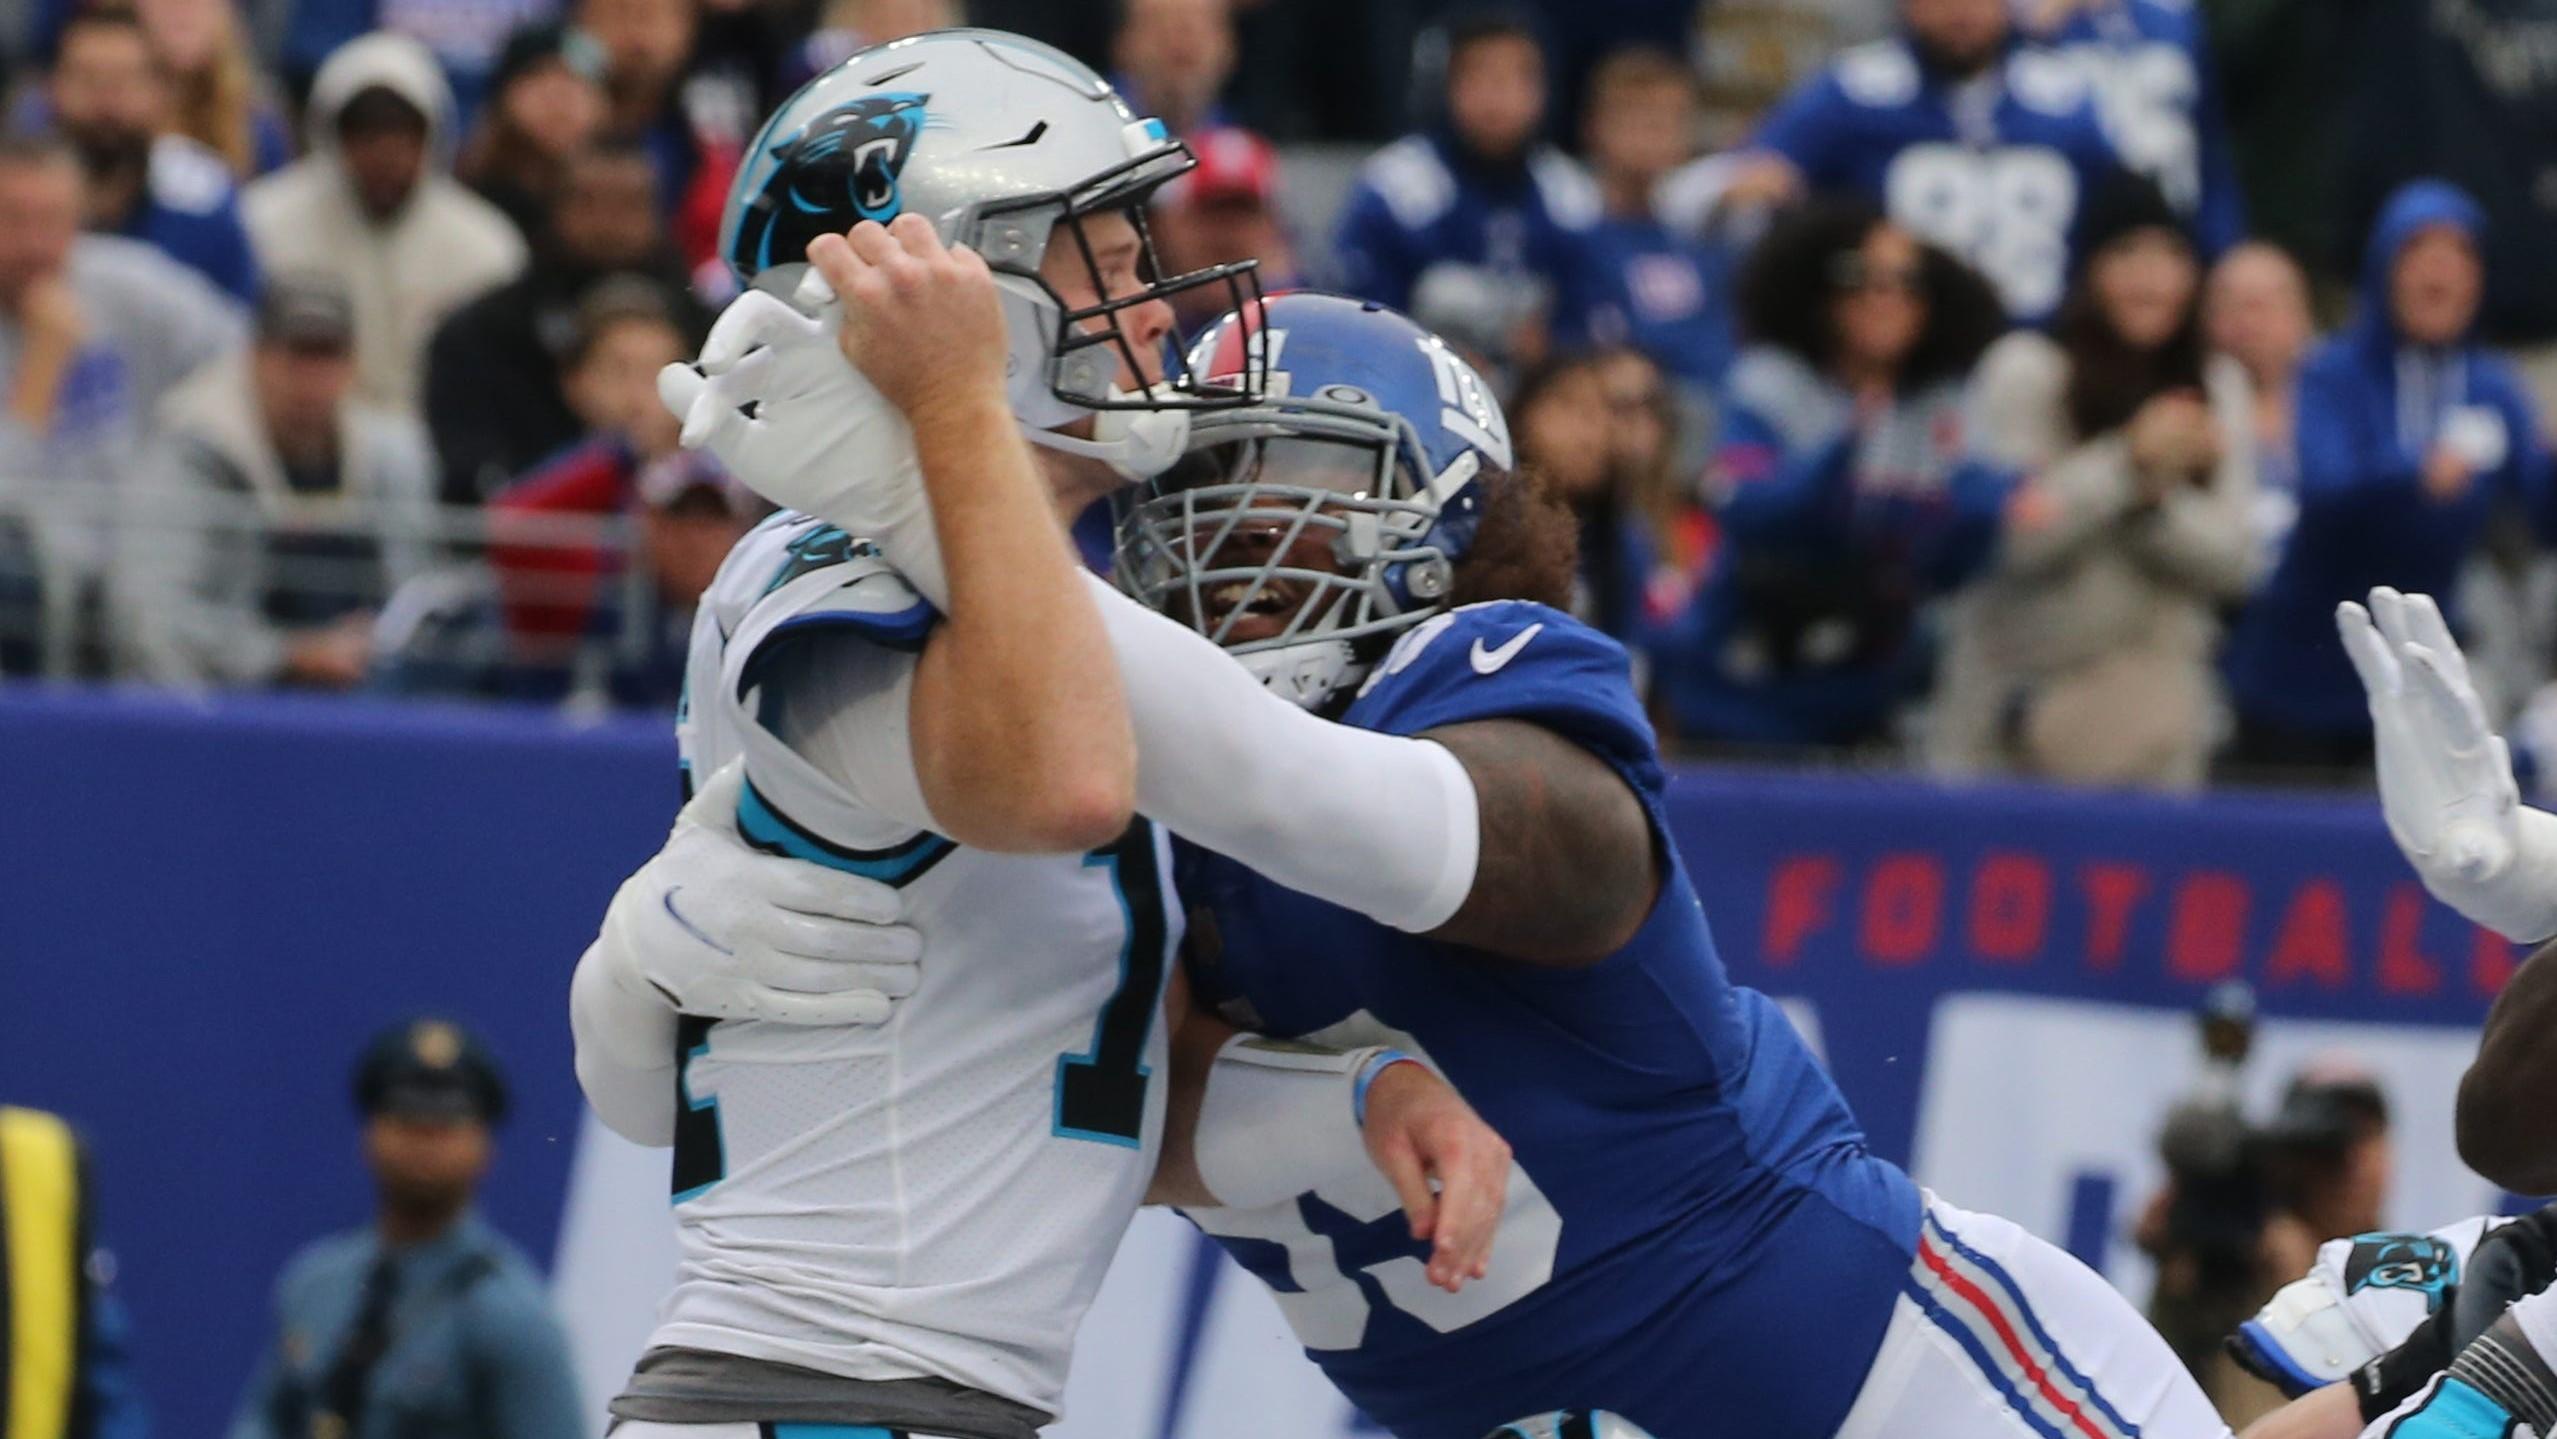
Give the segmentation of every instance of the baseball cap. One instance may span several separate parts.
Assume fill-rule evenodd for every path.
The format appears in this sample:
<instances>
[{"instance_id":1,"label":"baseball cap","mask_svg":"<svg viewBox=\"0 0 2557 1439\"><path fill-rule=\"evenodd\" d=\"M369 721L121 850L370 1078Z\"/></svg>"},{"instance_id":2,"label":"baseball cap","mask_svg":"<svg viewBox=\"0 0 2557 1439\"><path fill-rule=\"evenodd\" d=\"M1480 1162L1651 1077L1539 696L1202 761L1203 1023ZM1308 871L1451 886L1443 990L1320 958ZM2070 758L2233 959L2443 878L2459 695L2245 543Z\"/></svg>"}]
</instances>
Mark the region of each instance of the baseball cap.
<instances>
[{"instance_id":1,"label":"baseball cap","mask_svg":"<svg viewBox=\"0 0 2557 1439\"><path fill-rule=\"evenodd\" d=\"M376 1034L363 1050L354 1075L354 1095L359 1112L369 1118L380 1115L456 1120L469 1119L491 1125L503 1118L508 1106L507 1088L493 1058L476 1038L448 1019L425 1017L395 1025Z\"/></svg>"},{"instance_id":2,"label":"baseball cap","mask_svg":"<svg viewBox=\"0 0 2557 1439\"><path fill-rule=\"evenodd\" d=\"M1278 186L1278 156L1270 142L1246 129L1226 127L1207 130L1189 138L1197 164L1178 181L1180 201L1187 204L1247 203L1267 208L1276 202Z\"/></svg>"},{"instance_id":3,"label":"baseball cap","mask_svg":"<svg viewBox=\"0 0 2557 1439\"><path fill-rule=\"evenodd\" d=\"M354 311L351 298L344 286L331 277L313 272L269 276L262 289L254 316L257 339L298 347L349 349L354 341Z\"/></svg>"}]
</instances>

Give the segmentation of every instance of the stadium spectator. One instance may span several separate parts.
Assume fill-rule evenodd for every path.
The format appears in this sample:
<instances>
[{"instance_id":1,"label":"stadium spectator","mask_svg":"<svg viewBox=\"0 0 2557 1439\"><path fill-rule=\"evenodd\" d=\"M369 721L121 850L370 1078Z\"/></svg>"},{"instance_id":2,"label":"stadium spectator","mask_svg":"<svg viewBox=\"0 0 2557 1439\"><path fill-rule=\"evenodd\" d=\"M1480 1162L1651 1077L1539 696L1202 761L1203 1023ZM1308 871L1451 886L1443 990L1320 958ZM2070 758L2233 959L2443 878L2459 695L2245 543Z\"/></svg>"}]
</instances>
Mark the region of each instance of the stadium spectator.
<instances>
[{"instance_id":1,"label":"stadium spectator","mask_svg":"<svg viewBox=\"0 0 2557 1439\"><path fill-rule=\"evenodd\" d=\"M405 36L377 33L351 43L328 59L314 83L307 118L309 155L249 187L246 217L261 263L270 270L333 275L349 290L355 305L359 396L371 402L414 415L420 407L425 351L436 324L457 306L514 276L524 266L524 245L503 214L442 172L442 137L451 117L451 96L426 47Z\"/></svg>"},{"instance_id":2,"label":"stadium spectator","mask_svg":"<svg viewBox=\"0 0 2557 1439\"><path fill-rule=\"evenodd\" d=\"M1592 340L1636 346L1677 378L1698 413L1705 413L1710 389L1720 383L1735 347L1728 289L1736 265L1731 246L1673 230L1659 215L1653 195L1664 180L1691 157L1695 148L1696 90L1692 71L1665 53L1636 49L1608 57L1591 76L1583 139L1605 209L1586 240L1591 269L1586 312L1576 318Z\"/></svg>"},{"instance_id":3,"label":"stadium spectator","mask_svg":"<svg viewBox=\"0 0 2557 1439\"><path fill-rule=\"evenodd\" d=\"M2409 184L2394 197L2370 235L2359 311L2348 329L2313 349L2300 374L2296 416L2298 463L2298 522L2271 577L2240 618L2225 663L2239 724L2234 758L2248 765L2290 767L2358 767L2370 758L2368 707L2345 655L2330 637L2336 605L2381 584L2449 599L2497 504L2517 499L2544 540L2557 523L2557 496L2536 415L2513 369L2474 338L2486 276L2478 244L2484 216L2467 194L2443 182Z\"/></svg>"},{"instance_id":4,"label":"stadium spectator","mask_svg":"<svg viewBox=\"0 0 2557 1439\"><path fill-rule=\"evenodd\" d=\"M966 23L965 8L958 0L824 0L815 28L799 45L783 81L791 90L860 50L933 29L951 28Z\"/></svg>"},{"instance_id":5,"label":"stadium spectator","mask_svg":"<svg viewBox=\"0 0 2557 1439\"><path fill-rule=\"evenodd\" d=\"M1642 636L1650 616L1649 598L1656 565L1672 551L1681 507L1670 477L1676 417L1659 369L1638 351L1620 350L1547 362L1524 376L1507 406L1520 463L1569 507L1578 523L1579 561L1573 613L1633 647Z\"/></svg>"},{"instance_id":6,"label":"stadium spectator","mask_svg":"<svg viewBox=\"0 0 2557 1439\"><path fill-rule=\"evenodd\" d=\"M665 238L655 206L655 174L645 154L632 146L602 146L569 159L562 194L524 275L459 309L437 332L428 353L426 411L443 466L442 496L447 504L476 505L531 466L579 439L586 429L562 388L563 356L577 340L577 307L597 285L608 278L645 280L688 334L705 328Z\"/></svg>"},{"instance_id":7,"label":"stadium spectator","mask_svg":"<svg viewBox=\"0 0 2557 1439\"><path fill-rule=\"evenodd\" d=\"M1268 142L1248 131L1223 127L1189 137L1198 165L1160 192L1149 221L1165 272L1173 274L1246 259L1258 261L1258 281L1265 294L1303 286L1294 246L1280 211L1279 155ZM1194 332L1216 319L1230 301L1222 286L1202 286L1176 294L1171 300L1183 329Z\"/></svg>"},{"instance_id":8,"label":"stadium spectator","mask_svg":"<svg viewBox=\"0 0 2557 1439\"><path fill-rule=\"evenodd\" d=\"M2243 597L2255 570L2249 522L2255 487L2251 391L2237 362L2208 355L2199 320L2200 264L2177 216L2153 182L2122 171L2087 201L2080 265L2052 336L2028 331L2008 335L1984 358L1976 381L1974 438L1989 459L2028 476L2007 509L1998 562L1958 604L1929 739L1938 769L1954 774L2010 772L2075 784L2193 790L2204 782L2218 708L2211 665L2219 608Z\"/></svg>"},{"instance_id":9,"label":"stadium spectator","mask_svg":"<svg viewBox=\"0 0 2557 1439\"><path fill-rule=\"evenodd\" d=\"M751 113L696 113L684 84L700 31L696 0L577 0L573 23L602 47L608 112L604 133L611 138L640 143L657 167L659 205L677 249L689 265L699 267L714 260L721 212L747 129L759 118Z\"/></svg>"},{"instance_id":10,"label":"stadium spectator","mask_svg":"<svg viewBox=\"0 0 2557 1439\"><path fill-rule=\"evenodd\" d=\"M236 181L243 182L282 167L291 159L291 133L284 116L258 70L241 15L230 0L137 0L136 9L172 93L168 127L220 155Z\"/></svg>"},{"instance_id":11,"label":"stadium spectator","mask_svg":"<svg viewBox=\"0 0 2557 1439\"><path fill-rule=\"evenodd\" d=\"M2299 368L2315 333L2308 278L2295 259L2270 242L2249 242L2232 249L2212 270L2205 292L2204 323L2211 350L2236 360L2245 370L2254 395L2254 420L2251 431L2258 476L2256 518L2260 571L2269 573L2297 517L2296 400Z\"/></svg>"},{"instance_id":12,"label":"stadium spectator","mask_svg":"<svg viewBox=\"0 0 2557 1439\"><path fill-rule=\"evenodd\" d=\"M117 482L129 471L156 402L196 366L235 346L241 328L236 306L197 274L138 241L79 233L83 176L73 151L57 140L0 140L0 376L6 376L6 412L0 415L0 554L14 552L32 573L10 584L19 613L0 617L0 640L10 641L15 666L38 662L56 670L91 669L103 661L102 583L110 546L109 524Z\"/></svg>"},{"instance_id":13,"label":"stadium spectator","mask_svg":"<svg viewBox=\"0 0 2557 1439\"><path fill-rule=\"evenodd\" d=\"M444 1020L424 1019L386 1029L369 1043L354 1074L354 1098L363 1120L363 1155L379 1200L371 1224L314 1241L288 1260L274 1287L273 1332L231 1422L228 1439L307 1439L315 1434L360 1439L395 1433L421 1439L558 1439L587 1432L565 1336L549 1308L539 1270L477 1215L472 1203L492 1161L492 1130L506 1115L507 1085L479 1041Z\"/></svg>"},{"instance_id":14,"label":"stadium spectator","mask_svg":"<svg viewBox=\"0 0 2557 1439\"><path fill-rule=\"evenodd\" d=\"M2388 1101L2365 1067L2346 1056L2328 1056L2301 1069L2286 1086L2281 1107L2262 1133L2267 1149L2265 1169L2270 1210L2265 1239L2271 1252L2269 1272L2284 1281L2307 1271L2318 1246L2328 1240L2377 1231L2383 1227L2383 1210L2394 1168Z\"/></svg>"},{"instance_id":15,"label":"stadium spectator","mask_svg":"<svg viewBox=\"0 0 2557 1439\"><path fill-rule=\"evenodd\" d=\"M45 93L53 119L78 151L87 175L87 227L150 243L244 301L254 295L257 268L241 218L240 199L227 164L219 155L184 135L167 132L171 86L133 10L124 7L78 11L66 24Z\"/></svg>"},{"instance_id":16,"label":"stadium spectator","mask_svg":"<svg viewBox=\"0 0 2557 1439\"><path fill-rule=\"evenodd\" d=\"M2299 257L2322 287L2349 279L2360 217L2348 213L2347 194L2354 181L2355 151L2367 145L2367 120L2403 124L2405 87L2404 58L2368 41L2370 9L2315 0L2215 0L2194 8L2209 29L2208 39L2222 82L2235 167L2246 200L2250 232Z\"/></svg>"},{"instance_id":17,"label":"stadium spectator","mask_svg":"<svg viewBox=\"0 0 2557 1439\"><path fill-rule=\"evenodd\" d=\"M2015 321L2036 325L2055 313L2067 284L2078 204L2119 161L2073 64L2016 36L2006 0L1899 0L1901 33L1841 53L1768 115L1753 144L1789 164L1812 191L1847 191L1886 205L1894 221L1966 258L1996 285Z\"/></svg>"},{"instance_id":18,"label":"stadium spectator","mask_svg":"<svg viewBox=\"0 0 2557 1439\"><path fill-rule=\"evenodd\" d=\"M1549 316L1573 314L1585 285L1587 231L1600 214L1596 188L1578 166L1539 138L1545 106L1544 61L1534 33L1522 20L1490 11L1450 22L1442 117L1430 130L1395 141L1361 165L1333 238L1344 290L1406 311L1432 329L1463 328L1496 365L1532 360L1542 352Z\"/></svg>"},{"instance_id":19,"label":"stadium spectator","mask_svg":"<svg viewBox=\"0 0 2557 1439\"><path fill-rule=\"evenodd\" d=\"M2246 236L2245 203L2238 184L2202 14L2187 0L2042 0L2026 9L2036 39L2077 62L2125 164L2157 183L2188 227L2206 258L2216 260Z\"/></svg>"},{"instance_id":20,"label":"stadium spectator","mask_svg":"<svg viewBox=\"0 0 2557 1439\"><path fill-rule=\"evenodd\" d=\"M601 54L592 41L568 27L543 23L520 30L510 40L492 76L489 101L455 163L456 176L506 215L529 246L538 247L570 160L593 141L604 121Z\"/></svg>"},{"instance_id":21,"label":"stadium spectator","mask_svg":"<svg viewBox=\"0 0 2557 1439\"><path fill-rule=\"evenodd\" d=\"M129 1343L130 1320L111 1285L112 1259L96 1246L94 1198L86 1149L66 1122L50 1113L0 1104L0 1172L12 1181L0 1189L0 1250L13 1265L7 1306L0 1306L0 1372L10 1375L7 1412L11 1431L55 1439L147 1439L151 1426L137 1386Z\"/></svg>"},{"instance_id":22,"label":"stadium spectator","mask_svg":"<svg viewBox=\"0 0 2557 1439\"><path fill-rule=\"evenodd\" d=\"M1975 459L1964 430L1963 387L1974 365L2005 324L1998 299L1982 277L1860 202L1832 200L1784 217L1759 246L1742 277L1738 304L1747 343L1731 370L1722 436L1706 487L1721 533L1703 589L1665 637L1657 661L1657 688L1686 739L1766 746L1850 745L1884 738L1896 707L1924 684L1929 650L1920 628L1924 602L1966 579L1987 557L2009 477Z\"/></svg>"},{"instance_id":23,"label":"stadium spectator","mask_svg":"<svg viewBox=\"0 0 2557 1439\"><path fill-rule=\"evenodd\" d=\"M586 640L619 618L610 584L622 572L616 549L579 533L580 524L597 531L634 510L638 476L654 462L677 453L678 423L656 396L656 373L689 353L683 335L655 286L619 278L597 285L579 306L575 342L563 358L560 385L587 438L535 468L489 501L491 556L499 581L512 663L529 675L561 677Z\"/></svg>"},{"instance_id":24,"label":"stadium spectator","mask_svg":"<svg viewBox=\"0 0 2557 1439\"><path fill-rule=\"evenodd\" d=\"M1120 0L1119 23L1111 44L1112 83L1135 113L1161 119L1174 135L1186 138L1199 131L1231 124L1220 97L1236 66L1236 41L1230 0Z\"/></svg>"},{"instance_id":25,"label":"stadium spectator","mask_svg":"<svg viewBox=\"0 0 2557 1439\"><path fill-rule=\"evenodd\" d=\"M182 686L354 688L366 679L372 657L372 618L392 589L422 571L433 546L433 456L417 422L354 401L354 319L350 299L334 281L278 274L267 283L250 347L201 369L162 403L153 452L128 489L114 580L123 639L132 668L155 682Z\"/></svg>"}]
</instances>

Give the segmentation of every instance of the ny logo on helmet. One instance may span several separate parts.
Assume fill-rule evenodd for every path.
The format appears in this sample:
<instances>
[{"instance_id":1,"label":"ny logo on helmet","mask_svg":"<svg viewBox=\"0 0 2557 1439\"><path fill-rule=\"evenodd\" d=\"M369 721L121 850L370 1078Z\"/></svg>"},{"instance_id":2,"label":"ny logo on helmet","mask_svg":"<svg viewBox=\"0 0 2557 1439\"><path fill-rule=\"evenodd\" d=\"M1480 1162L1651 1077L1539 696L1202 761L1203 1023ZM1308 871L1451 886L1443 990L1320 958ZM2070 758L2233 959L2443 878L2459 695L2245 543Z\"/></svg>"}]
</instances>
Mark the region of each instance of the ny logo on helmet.
<instances>
[{"instance_id":1,"label":"ny logo on helmet","mask_svg":"<svg viewBox=\"0 0 2557 1439\"><path fill-rule=\"evenodd\" d=\"M822 233L839 233L862 219L885 223L903 211L898 178L926 121L928 94L893 92L862 97L827 111L769 149L773 167L761 193L751 200L735 257L751 272L803 258L807 244Z\"/></svg>"}]
</instances>

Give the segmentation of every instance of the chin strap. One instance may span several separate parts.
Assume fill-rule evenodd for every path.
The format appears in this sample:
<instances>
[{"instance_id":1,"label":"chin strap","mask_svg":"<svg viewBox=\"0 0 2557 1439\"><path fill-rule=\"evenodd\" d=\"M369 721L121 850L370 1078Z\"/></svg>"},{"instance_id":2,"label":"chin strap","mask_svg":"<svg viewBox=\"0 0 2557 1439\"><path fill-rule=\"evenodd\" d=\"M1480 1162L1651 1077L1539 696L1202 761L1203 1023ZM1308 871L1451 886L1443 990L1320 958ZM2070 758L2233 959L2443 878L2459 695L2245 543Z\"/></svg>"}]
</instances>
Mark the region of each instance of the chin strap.
<instances>
[{"instance_id":1,"label":"chin strap","mask_svg":"<svg viewBox=\"0 0 2557 1439\"><path fill-rule=\"evenodd\" d=\"M1146 480L1167 471L1181 456L1187 444L1190 427L1187 410L1107 409L1094 411L1094 437L1089 440L1048 429L1025 428L1024 434L1033 444L1062 453L1103 461L1131 480ZM1115 389L1110 396L1115 401L1141 398Z\"/></svg>"}]
</instances>

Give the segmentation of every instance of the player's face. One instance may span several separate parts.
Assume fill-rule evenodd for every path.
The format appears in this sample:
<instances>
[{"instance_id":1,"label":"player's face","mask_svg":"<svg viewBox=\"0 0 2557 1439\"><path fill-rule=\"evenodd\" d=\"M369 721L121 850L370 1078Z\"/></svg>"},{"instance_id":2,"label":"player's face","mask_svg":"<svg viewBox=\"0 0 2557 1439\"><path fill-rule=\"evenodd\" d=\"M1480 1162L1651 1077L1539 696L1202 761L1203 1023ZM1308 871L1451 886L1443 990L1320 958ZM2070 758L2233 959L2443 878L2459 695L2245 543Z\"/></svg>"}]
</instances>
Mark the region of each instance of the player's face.
<instances>
[{"instance_id":1,"label":"player's face","mask_svg":"<svg viewBox=\"0 0 2557 1439\"><path fill-rule=\"evenodd\" d=\"M487 1169L492 1151L487 1128L475 1120L419 1118L385 1114L372 1117L364 1128L365 1158L384 1201L399 1208L446 1208L468 1199Z\"/></svg>"},{"instance_id":2,"label":"player's face","mask_svg":"<svg viewBox=\"0 0 2557 1439\"><path fill-rule=\"evenodd\" d=\"M1543 57L1534 43L1522 36L1502 35L1477 40L1463 48L1451 66L1448 83L1448 113L1454 129L1467 144L1487 156L1515 155L1531 140L1543 115L1546 98Z\"/></svg>"},{"instance_id":3,"label":"player's face","mask_svg":"<svg viewBox=\"0 0 2557 1439\"><path fill-rule=\"evenodd\" d=\"M2241 245L2222 260L2210 275L2205 300L2205 322L2212 347L2237 359L2253 373L2268 380L2288 375L2314 334L2314 324L2306 277L2289 258L2266 244Z\"/></svg>"},{"instance_id":4,"label":"player's face","mask_svg":"<svg viewBox=\"0 0 2557 1439\"><path fill-rule=\"evenodd\" d=\"M2094 258L2088 275L2096 303L2111 330L2134 351L2148 352L2167 344L2187 321L2199 282L2199 272L2192 251L2180 235L2162 228L2141 229L2107 246Z\"/></svg>"},{"instance_id":5,"label":"player's face","mask_svg":"<svg viewBox=\"0 0 2557 1439\"><path fill-rule=\"evenodd\" d=\"M1041 264L1041 276L1068 309L1079 309L1140 293L1145 289L1147 261L1142 237L1132 219L1121 213L1098 213L1058 226ZM1119 386L1130 391L1159 382L1163 376L1163 347L1174 325L1174 314L1167 301L1153 299L1118 310L1113 317L1126 343L1120 357ZM1080 229L1082 244L1077 244L1072 226ZM1095 328L1109 321L1088 322Z\"/></svg>"},{"instance_id":6,"label":"player's face","mask_svg":"<svg viewBox=\"0 0 2557 1439\"><path fill-rule=\"evenodd\" d=\"M1977 71L1992 61L2005 44L2010 25L2009 0L1901 0L1901 15L1909 35L1934 62L1964 75Z\"/></svg>"},{"instance_id":7,"label":"player's face","mask_svg":"<svg viewBox=\"0 0 2557 1439\"><path fill-rule=\"evenodd\" d=\"M1917 241L1907 232L1889 224L1874 228L1857 251L1842 256L1832 281L1834 296L1832 314L1841 360L1855 370L1895 374L1924 333L1929 313L1924 294L1923 258Z\"/></svg>"},{"instance_id":8,"label":"player's face","mask_svg":"<svg viewBox=\"0 0 2557 1439\"><path fill-rule=\"evenodd\" d=\"M2474 321L2482 294L2484 275L2474 245L2464 232L2448 227L2435 227L2421 232L2401 250L2392 272L2391 300L2398 327L2405 338L2420 345L2447 346L2463 340Z\"/></svg>"},{"instance_id":9,"label":"player's face","mask_svg":"<svg viewBox=\"0 0 2557 1439\"><path fill-rule=\"evenodd\" d=\"M1260 493L1203 510L1189 537L1188 563L1196 570L1250 570L1269 565L1327 575L1342 572L1338 528L1306 522L1309 515L1325 512L1325 495L1366 496L1378 487L1374 452L1361 446L1302 437L1224 444L1193 453L1160 482L1166 490L1244 484L1286 488L1287 493ZM1177 591L1171 605L1172 615L1232 646L1279 637L1316 596L1316 586L1305 579L1276 573L1258 581L1244 578L1219 581L1195 597Z\"/></svg>"},{"instance_id":10,"label":"player's face","mask_svg":"<svg viewBox=\"0 0 2557 1439\"><path fill-rule=\"evenodd\" d=\"M84 181L76 165L65 159L0 164L0 307L14 308L29 286L37 280L61 272L79 232Z\"/></svg>"}]
</instances>

